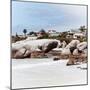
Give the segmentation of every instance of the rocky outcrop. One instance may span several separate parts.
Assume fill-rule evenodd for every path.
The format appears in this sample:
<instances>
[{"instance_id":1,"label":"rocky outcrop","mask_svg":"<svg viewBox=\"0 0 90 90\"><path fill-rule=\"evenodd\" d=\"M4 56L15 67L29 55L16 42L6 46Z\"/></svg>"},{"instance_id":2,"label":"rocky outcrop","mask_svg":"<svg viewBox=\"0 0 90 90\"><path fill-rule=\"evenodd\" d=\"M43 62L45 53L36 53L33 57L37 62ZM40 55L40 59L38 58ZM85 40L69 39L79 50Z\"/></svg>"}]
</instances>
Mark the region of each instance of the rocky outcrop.
<instances>
[{"instance_id":1,"label":"rocky outcrop","mask_svg":"<svg viewBox=\"0 0 90 90\"><path fill-rule=\"evenodd\" d=\"M42 57L42 53L39 52L41 51L45 53L48 53L50 51L54 48L59 47L61 45L59 40L53 39L42 39L40 40L30 40L32 41L28 40L25 40L17 42L12 44L12 58L26 58L32 56L30 57L34 57L38 55L39 54L41 54ZM38 50L40 51L37 51Z\"/></svg>"},{"instance_id":2,"label":"rocky outcrop","mask_svg":"<svg viewBox=\"0 0 90 90\"><path fill-rule=\"evenodd\" d=\"M78 49L76 49L73 51L73 55L78 55Z\"/></svg>"},{"instance_id":3,"label":"rocky outcrop","mask_svg":"<svg viewBox=\"0 0 90 90\"><path fill-rule=\"evenodd\" d=\"M25 48L22 48L20 49L15 53L14 58L23 58L24 54L25 54L26 50Z\"/></svg>"},{"instance_id":4,"label":"rocky outcrop","mask_svg":"<svg viewBox=\"0 0 90 90\"><path fill-rule=\"evenodd\" d=\"M59 42L53 41L51 42L47 44L47 43L42 46L42 51L43 49L44 53L47 53L53 49L57 47L58 43Z\"/></svg>"},{"instance_id":5,"label":"rocky outcrop","mask_svg":"<svg viewBox=\"0 0 90 90\"><path fill-rule=\"evenodd\" d=\"M69 48L64 48L61 53L61 55L70 55L71 53Z\"/></svg>"},{"instance_id":6,"label":"rocky outcrop","mask_svg":"<svg viewBox=\"0 0 90 90\"><path fill-rule=\"evenodd\" d=\"M77 47L78 50L83 51L85 49L87 49L87 42L82 42L78 44Z\"/></svg>"},{"instance_id":7,"label":"rocky outcrop","mask_svg":"<svg viewBox=\"0 0 90 90\"><path fill-rule=\"evenodd\" d=\"M71 47L75 47L81 42L78 40L73 40L64 48L69 48L70 49Z\"/></svg>"},{"instance_id":8,"label":"rocky outcrop","mask_svg":"<svg viewBox=\"0 0 90 90\"><path fill-rule=\"evenodd\" d=\"M75 60L72 59L68 61L66 65L66 66L75 65Z\"/></svg>"},{"instance_id":9,"label":"rocky outcrop","mask_svg":"<svg viewBox=\"0 0 90 90\"><path fill-rule=\"evenodd\" d=\"M66 55L70 55L72 53L74 53L72 52L76 49L77 45L81 42L78 40L72 40L62 51L63 56L65 54Z\"/></svg>"},{"instance_id":10,"label":"rocky outcrop","mask_svg":"<svg viewBox=\"0 0 90 90\"><path fill-rule=\"evenodd\" d=\"M69 55L69 61L67 62L67 66L72 65L74 65L78 62L82 62L87 60L87 42L81 42L78 40L73 40L62 50L61 55L65 55L63 56L68 55Z\"/></svg>"},{"instance_id":11,"label":"rocky outcrop","mask_svg":"<svg viewBox=\"0 0 90 90\"><path fill-rule=\"evenodd\" d=\"M30 50L26 50L25 55L24 53L23 58L30 58L31 57L31 53Z\"/></svg>"},{"instance_id":12,"label":"rocky outcrop","mask_svg":"<svg viewBox=\"0 0 90 90\"><path fill-rule=\"evenodd\" d=\"M69 55L69 61L67 63L68 67L70 65L74 65L81 62L85 62L83 63L87 62L87 49L81 51L83 52L78 52L78 49L75 49L73 53L74 54Z\"/></svg>"},{"instance_id":13,"label":"rocky outcrop","mask_svg":"<svg viewBox=\"0 0 90 90\"><path fill-rule=\"evenodd\" d=\"M65 48L67 44L64 40L61 44L62 44L62 48Z\"/></svg>"}]
</instances>

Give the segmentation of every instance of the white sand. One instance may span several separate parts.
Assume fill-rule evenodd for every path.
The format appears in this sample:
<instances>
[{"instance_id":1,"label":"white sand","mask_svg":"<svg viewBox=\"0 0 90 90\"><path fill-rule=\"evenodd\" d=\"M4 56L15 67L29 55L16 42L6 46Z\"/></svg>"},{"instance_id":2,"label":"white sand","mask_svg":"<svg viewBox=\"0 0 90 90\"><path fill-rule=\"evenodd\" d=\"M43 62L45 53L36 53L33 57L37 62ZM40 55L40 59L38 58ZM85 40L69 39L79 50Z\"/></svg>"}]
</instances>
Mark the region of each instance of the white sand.
<instances>
[{"instance_id":1,"label":"white sand","mask_svg":"<svg viewBox=\"0 0 90 90\"><path fill-rule=\"evenodd\" d=\"M76 65L70 66L66 66L67 60L53 61L53 60L51 57L50 59L46 58L47 59L19 59L17 60L13 59L12 62L12 87L13 89L18 88L28 88L37 87L54 86L70 85L83 84L87 84L87 70L83 70L79 68L76 67L87 67L87 65L85 64Z\"/></svg>"}]
</instances>

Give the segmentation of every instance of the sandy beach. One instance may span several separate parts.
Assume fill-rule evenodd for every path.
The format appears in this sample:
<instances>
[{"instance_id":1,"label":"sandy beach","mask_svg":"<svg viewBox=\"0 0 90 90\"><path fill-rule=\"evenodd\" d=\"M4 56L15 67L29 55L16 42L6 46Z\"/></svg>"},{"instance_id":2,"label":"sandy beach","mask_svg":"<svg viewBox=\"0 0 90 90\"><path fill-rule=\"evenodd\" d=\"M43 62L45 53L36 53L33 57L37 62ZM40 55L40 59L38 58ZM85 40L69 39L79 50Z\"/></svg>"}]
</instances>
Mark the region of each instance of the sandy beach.
<instances>
[{"instance_id":1,"label":"sandy beach","mask_svg":"<svg viewBox=\"0 0 90 90\"><path fill-rule=\"evenodd\" d=\"M13 89L18 88L28 88L39 87L56 86L74 85L88 84L87 83L87 70L82 68L87 68L87 64L86 63L77 65L67 66L66 65L66 64L68 60L63 60L55 61L54 62L52 58L37 59L33 59L32 58L28 59L12 59L12 87Z\"/></svg>"}]
</instances>

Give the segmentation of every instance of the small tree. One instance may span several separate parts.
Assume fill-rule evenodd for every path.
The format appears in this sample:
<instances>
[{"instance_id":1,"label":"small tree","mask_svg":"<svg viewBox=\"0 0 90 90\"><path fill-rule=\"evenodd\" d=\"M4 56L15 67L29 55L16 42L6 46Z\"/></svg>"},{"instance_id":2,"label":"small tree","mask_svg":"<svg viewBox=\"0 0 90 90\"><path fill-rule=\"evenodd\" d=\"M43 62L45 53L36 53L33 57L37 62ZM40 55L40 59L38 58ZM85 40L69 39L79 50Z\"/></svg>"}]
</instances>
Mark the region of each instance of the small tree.
<instances>
[{"instance_id":1,"label":"small tree","mask_svg":"<svg viewBox=\"0 0 90 90\"><path fill-rule=\"evenodd\" d=\"M36 36L37 35L36 32L31 31L31 32L28 33L28 35L30 35L34 34Z\"/></svg>"},{"instance_id":2,"label":"small tree","mask_svg":"<svg viewBox=\"0 0 90 90\"><path fill-rule=\"evenodd\" d=\"M40 30L41 34L46 34L45 30L43 29Z\"/></svg>"},{"instance_id":3,"label":"small tree","mask_svg":"<svg viewBox=\"0 0 90 90\"><path fill-rule=\"evenodd\" d=\"M26 38L27 29L24 29L23 32Z\"/></svg>"},{"instance_id":4,"label":"small tree","mask_svg":"<svg viewBox=\"0 0 90 90\"><path fill-rule=\"evenodd\" d=\"M48 33L45 33L47 32L43 29L42 29L38 32L42 35L39 37L37 38L39 39L48 38Z\"/></svg>"},{"instance_id":5,"label":"small tree","mask_svg":"<svg viewBox=\"0 0 90 90\"><path fill-rule=\"evenodd\" d=\"M85 26L80 26L79 30L82 32L86 31L85 30Z\"/></svg>"}]
</instances>

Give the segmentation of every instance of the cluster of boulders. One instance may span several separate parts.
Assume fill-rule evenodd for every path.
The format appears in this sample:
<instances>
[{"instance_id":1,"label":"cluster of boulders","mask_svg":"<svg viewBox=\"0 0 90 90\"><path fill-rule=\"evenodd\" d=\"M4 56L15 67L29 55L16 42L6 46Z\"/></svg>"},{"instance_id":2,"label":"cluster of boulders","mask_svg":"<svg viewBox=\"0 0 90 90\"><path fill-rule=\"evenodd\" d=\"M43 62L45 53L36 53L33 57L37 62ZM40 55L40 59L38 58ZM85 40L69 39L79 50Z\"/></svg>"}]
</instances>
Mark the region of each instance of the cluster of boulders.
<instances>
[{"instance_id":1,"label":"cluster of boulders","mask_svg":"<svg viewBox=\"0 0 90 90\"><path fill-rule=\"evenodd\" d=\"M69 62L68 60L67 65L73 65L78 63L76 62L84 62L82 61L87 62L87 42L81 42L78 40L73 40L63 49L61 54L64 56L67 55L69 56Z\"/></svg>"},{"instance_id":2,"label":"cluster of boulders","mask_svg":"<svg viewBox=\"0 0 90 90\"><path fill-rule=\"evenodd\" d=\"M60 58L55 57L54 60L64 59L68 58L69 60L67 63L67 65L72 65L77 63L75 62L81 62L87 60L87 42L81 42L78 40L72 40L68 45L64 40L62 43L58 40L54 39L40 39L34 40L26 39L26 40L15 42L17 43L12 43L12 58L17 58L15 59L24 58L39 58L37 57L41 58L45 57L45 55L49 52L53 50L56 50L55 53L57 50L58 54L54 54L56 55L60 55L58 57ZM59 54L58 50L59 52L59 48L61 51L60 50L60 54ZM60 47L62 47L62 51L60 48Z\"/></svg>"},{"instance_id":3,"label":"cluster of boulders","mask_svg":"<svg viewBox=\"0 0 90 90\"><path fill-rule=\"evenodd\" d=\"M21 58L29 58L27 57L31 58L38 57L42 57L46 54L44 53L47 53L54 48L59 47L61 45L59 40L53 39L42 39L38 40L27 40L19 41L15 43L12 44L12 58L18 58L16 59Z\"/></svg>"},{"instance_id":4,"label":"cluster of boulders","mask_svg":"<svg viewBox=\"0 0 90 90\"><path fill-rule=\"evenodd\" d=\"M78 40L73 40L68 44L67 45L65 41L64 40L61 44L62 48L60 53L59 56L55 56L53 60L55 61L64 59L65 60L69 59L68 60L67 65L69 66L70 65L74 65L78 63L85 62L87 62L87 42L81 42ZM53 49L56 50L57 50L57 49ZM58 50L59 50L60 49L58 49Z\"/></svg>"}]
</instances>

